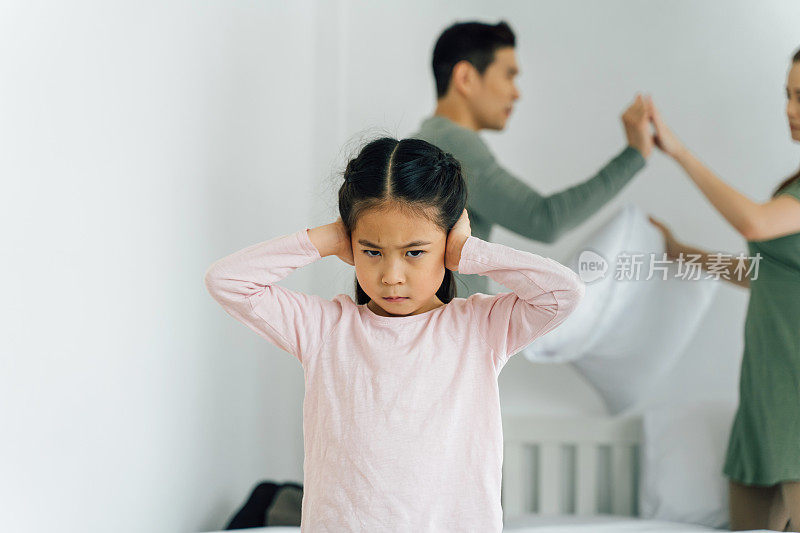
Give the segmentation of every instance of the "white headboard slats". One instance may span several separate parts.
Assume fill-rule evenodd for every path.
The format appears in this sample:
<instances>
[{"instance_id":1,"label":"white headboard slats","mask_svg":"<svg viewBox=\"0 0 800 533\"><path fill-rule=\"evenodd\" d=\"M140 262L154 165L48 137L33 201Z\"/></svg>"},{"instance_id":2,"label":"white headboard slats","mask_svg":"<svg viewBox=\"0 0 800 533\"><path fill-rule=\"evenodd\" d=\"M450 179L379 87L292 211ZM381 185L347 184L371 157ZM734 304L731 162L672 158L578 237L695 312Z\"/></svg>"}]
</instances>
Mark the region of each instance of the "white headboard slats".
<instances>
[{"instance_id":1,"label":"white headboard slats","mask_svg":"<svg viewBox=\"0 0 800 533\"><path fill-rule=\"evenodd\" d=\"M614 445L611 449L611 475L612 497L612 513L620 515L633 516L633 478L634 470L632 445Z\"/></svg>"},{"instance_id":2,"label":"white headboard slats","mask_svg":"<svg viewBox=\"0 0 800 533\"><path fill-rule=\"evenodd\" d=\"M538 465L540 472L538 479L538 488L537 495L541 512L555 514L560 512L560 493L561 489L560 478L560 450L557 443L544 442L539 445L539 456Z\"/></svg>"},{"instance_id":3,"label":"white headboard slats","mask_svg":"<svg viewBox=\"0 0 800 533\"><path fill-rule=\"evenodd\" d=\"M634 517L637 511L636 498L637 452L642 436L641 419L635 416L621 417L599 417L503 416L504 450L502 501L505 516L510 517L525 513L589 515L604 512Z\"/></svg>"},{"instance_id":4,"label":"white headboard slats","mask_svg":"<svg viewBox=\"0 0 800 533\"><path fill-rule=\"evenodd\" d=\"M530 471L526 468L525 453L526 446L519 442L506 442L504 446L503 477L501 498L503 502L504 513L511 515L517 515L526 512L528 483L526 483L525 477Z\"/></svg>"},{"instance_id":5,"label":"white headboard slats","mask_svg":"<svg viewBox=\"0 0 800 533\"><path fill-rule=\"evenodd\" d=\"M581 515L591 515L597 512L597 447L591 443L583 443L578 445L577 462L577 475L579 479L576 484L576 495L577 505L576 514Z\"/></svg>"}]
</instances>

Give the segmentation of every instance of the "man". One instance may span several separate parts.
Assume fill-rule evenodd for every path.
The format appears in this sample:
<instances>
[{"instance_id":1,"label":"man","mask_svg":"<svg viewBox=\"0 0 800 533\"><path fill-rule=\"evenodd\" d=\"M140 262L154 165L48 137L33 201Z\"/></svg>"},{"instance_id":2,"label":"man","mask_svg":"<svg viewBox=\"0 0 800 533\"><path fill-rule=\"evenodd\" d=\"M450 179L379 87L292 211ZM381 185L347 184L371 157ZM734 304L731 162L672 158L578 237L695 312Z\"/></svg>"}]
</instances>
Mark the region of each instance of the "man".
<instances>
[{"instance_id":1,"label":"man","mask_svg":"<svg viewBox=\"0 0 800 533\"><path fill-rule=\"evenodd\" d=\"M646 104L640 95L622 116L629 144L594 176L582 183L550 196L543 196L499 165L478 132L482 129L502 130L519 95L514 80L519 71L515 55L515 37L508 24L502 21L495 25L472 22L454 24L445 30L436 42L432 63L437 93L437 105L434 115L424 120L419 130L410 136L431 142L460 160L468 186L468 211L473 235L488 241L492 225L498 224L528 238L548 243L556 241L564 232L577 226L599 210L619 192L644 165L654 146ZM484 276L455 274L460 298L478 292L488 293L488 279Z\"/></svg>"}]
</instances>

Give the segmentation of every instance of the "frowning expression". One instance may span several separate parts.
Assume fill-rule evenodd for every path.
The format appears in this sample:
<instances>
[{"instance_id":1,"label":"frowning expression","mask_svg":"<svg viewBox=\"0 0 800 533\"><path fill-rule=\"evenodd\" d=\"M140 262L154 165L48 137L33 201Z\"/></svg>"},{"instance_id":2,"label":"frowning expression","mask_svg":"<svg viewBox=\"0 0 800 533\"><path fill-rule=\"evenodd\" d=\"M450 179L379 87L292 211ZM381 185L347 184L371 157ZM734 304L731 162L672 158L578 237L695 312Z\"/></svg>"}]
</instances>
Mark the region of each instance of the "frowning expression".
<instances>
[{"instance_id":1,"label":"frowning expression","mask_svg":"<svg viewBox=\"0 0 800 533\"><path fill-rule=\"evenodd\" d=\"M394 204L384 207L371 209L362 213L351 233L351 241L357 278L360 286L372 301L367 305L374 313L386 316L407 316L425 312L444 304L435 296L445 276L445 249L447 233L431 220L433 211L426 211L427 217ZM392 297L401 298L395 301Z\"/></svg>"}]
</instances>

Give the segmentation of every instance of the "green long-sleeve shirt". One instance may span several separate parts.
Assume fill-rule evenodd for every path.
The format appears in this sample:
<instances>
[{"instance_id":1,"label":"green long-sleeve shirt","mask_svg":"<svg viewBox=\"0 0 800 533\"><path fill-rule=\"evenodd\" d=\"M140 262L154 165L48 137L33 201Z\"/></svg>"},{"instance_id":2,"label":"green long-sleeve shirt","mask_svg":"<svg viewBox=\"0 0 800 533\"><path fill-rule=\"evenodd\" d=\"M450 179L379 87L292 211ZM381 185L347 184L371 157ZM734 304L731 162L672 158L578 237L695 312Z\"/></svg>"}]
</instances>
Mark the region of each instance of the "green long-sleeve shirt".
<instances>
[{"instance_id":1,"label":"green long-sleeve shirt","mask_svg":"<svg viewBox=\"0 0 800 533\"><path fill-rule=\"evenodd\" d=\"M599 210L619 192L646 163L639 150L628 146L603 167L596 175L581 183L549 196L542 195L498 164L486 143L477 132L461 126L442 116L434 115L423 121L418 131L410 136L427 141L452 154L461 163L468 189L468 210L472 234L488 242L492 227L497 224L527 238L548 243L554 242L565 232L577 226ZM477 292L488 293L488 281L484 276L455 273L458 297L466 297Z\"/></svg>"}]
</instances>

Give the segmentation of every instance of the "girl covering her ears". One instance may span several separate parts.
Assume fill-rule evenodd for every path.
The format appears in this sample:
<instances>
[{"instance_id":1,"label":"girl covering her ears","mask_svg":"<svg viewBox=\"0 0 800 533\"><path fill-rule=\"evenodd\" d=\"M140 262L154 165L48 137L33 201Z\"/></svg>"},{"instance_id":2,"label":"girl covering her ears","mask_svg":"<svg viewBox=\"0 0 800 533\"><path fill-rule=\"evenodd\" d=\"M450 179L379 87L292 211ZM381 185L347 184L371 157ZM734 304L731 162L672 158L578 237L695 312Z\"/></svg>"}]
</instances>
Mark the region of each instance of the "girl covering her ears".
<instances>
[{"instance_id":1,"label":"girl covering her ears","mask_svg":"<svg viewBox=\"0 0 800 533\"><path fill-rule=\"evenodd\" d=\"M573 271L552 259L472 237L466 209L467 191L459 162L430 143L416 139L381 138L368 143L347 166L339 194L339 217L335 222L260 242L214 262L206 272L205 281L209 293L230 315L301 361L305 380L303 419L305 453L301 531L407 531L420 532L463 531L502 532L501 477L503 442L497 376L511 355L562 323L584 297L584 284ZM331 300L286 289L277 283L294 270L331 254L356 267L355 300L342 293ZM452 271L486 275L512 291L493 295L480 293L458 299Z\"/></svg>"}]
</instances>

